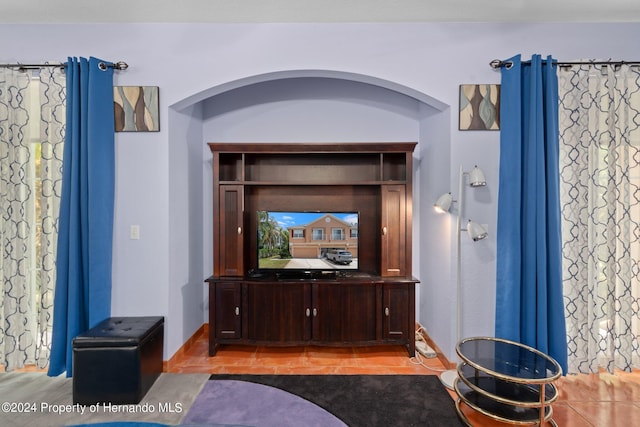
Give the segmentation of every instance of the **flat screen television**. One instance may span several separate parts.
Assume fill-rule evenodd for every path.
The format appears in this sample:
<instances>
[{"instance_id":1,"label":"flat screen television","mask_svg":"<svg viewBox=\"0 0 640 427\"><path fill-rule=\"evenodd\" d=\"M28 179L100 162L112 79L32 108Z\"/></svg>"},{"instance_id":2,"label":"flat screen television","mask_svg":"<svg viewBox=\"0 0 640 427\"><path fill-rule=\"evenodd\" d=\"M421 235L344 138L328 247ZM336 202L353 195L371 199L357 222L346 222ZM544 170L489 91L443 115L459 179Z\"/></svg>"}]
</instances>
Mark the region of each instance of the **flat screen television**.
<instances>
[{"instance_id":1,"label":"flat screen television","mask_svg":"<svg viewBox=\"0 0 640 427\"><path fill-rule=\"evenodd\" d=\"M357 271L359 239L358 235L359 213L355 211L332 212L324 211L273 211L261 210L256 212L257 218L257 248L258 270L263 271L269 270L282 271L315 271L342 270Z\"/></svg>"}]
</instances>

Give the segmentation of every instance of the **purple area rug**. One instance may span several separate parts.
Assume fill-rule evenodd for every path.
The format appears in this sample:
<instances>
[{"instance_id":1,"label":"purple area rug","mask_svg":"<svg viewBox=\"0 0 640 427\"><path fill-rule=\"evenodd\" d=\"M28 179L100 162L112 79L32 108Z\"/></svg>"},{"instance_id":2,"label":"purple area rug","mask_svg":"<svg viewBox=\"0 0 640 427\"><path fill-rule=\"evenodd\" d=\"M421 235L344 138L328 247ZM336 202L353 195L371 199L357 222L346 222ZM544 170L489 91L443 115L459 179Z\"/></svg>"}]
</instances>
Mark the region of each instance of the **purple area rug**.
<instances>
[{"instance_id":1,"label":"purple area rug","mask_svg":"<svg viewBox=\"0 0 640 427\"><path fill-rule=\"evenodd\" d=\"M463 427L455 409L454 402L436 375L240 375L218 374L212 376L184 419L182 424L211 423L224 423L256 427L271 426L290 426L303 427L314 426L385 427L394 426L411 427ZM233 418L213 418L212 413L226 416L233 414ZM222 383L234 384L234 387L221 387Z\"/></svg>"},{"instance_id":2,"label":"purple area rug","mask_svg":"<svg viewBox=\"0 0 640 427\"><path fill-rule=\"evenodd\" d=\"M207 382L182 421L182 425L206 425L217 424L260 427L298 427L302 426L315 427L343 427L347 425L327 411L314 404L298 396L274 387L245 381L229 380L217 380Z\"/></svg>"}]
</instances>

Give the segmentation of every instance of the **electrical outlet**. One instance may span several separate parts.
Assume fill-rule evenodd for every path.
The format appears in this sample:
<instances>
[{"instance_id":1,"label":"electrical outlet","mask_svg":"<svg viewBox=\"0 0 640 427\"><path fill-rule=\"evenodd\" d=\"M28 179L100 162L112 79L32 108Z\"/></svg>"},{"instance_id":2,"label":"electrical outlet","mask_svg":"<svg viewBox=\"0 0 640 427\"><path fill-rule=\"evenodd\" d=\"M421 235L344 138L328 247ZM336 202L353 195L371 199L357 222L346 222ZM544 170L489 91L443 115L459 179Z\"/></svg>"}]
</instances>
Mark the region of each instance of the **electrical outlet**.
<instances>
[{"instance_id":1,"label":"electrical outlet","mask_svg":"<svg viewBox=\"0 0 640 427\"><path fill-rule=\"evenodd\" d=\"M140 238L140 226L138 225L131 225L130 228L130 239L133 240L139 240Z\"/></svg>"}]
</instances>

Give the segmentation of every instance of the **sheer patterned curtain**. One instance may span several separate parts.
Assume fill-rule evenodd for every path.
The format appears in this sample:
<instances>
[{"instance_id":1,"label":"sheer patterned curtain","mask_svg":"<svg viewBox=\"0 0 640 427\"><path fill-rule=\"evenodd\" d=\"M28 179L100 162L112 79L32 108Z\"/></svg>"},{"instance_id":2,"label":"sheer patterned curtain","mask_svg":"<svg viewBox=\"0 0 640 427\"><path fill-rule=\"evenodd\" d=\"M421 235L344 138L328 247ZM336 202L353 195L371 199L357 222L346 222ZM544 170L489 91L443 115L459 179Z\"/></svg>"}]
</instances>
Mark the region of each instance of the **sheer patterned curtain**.
<instances>
[{"instance_id":1,"label":"sheer patterned curtain","mask_svg":"<svg viewBox=\"0 0 640 427\"><path fill-rule=\"evenodd\" d=\"M563 279L570 373L589 373L604 369L612 373L614 369L630 370L639 367L640 321L638 314L640 306L640 71L637 67L584 65L562 68L558 73L559 82L560 160L563 245Z\"/></svg>"},{"instance_id":2,"label":"sheer patterned curtain","mask_svg":"<svg viewBox=\"0 0 640 427\"><path fill-rule=\"evenodd\" d=\"M39 78L22 71L0 68L0 251L0 273L2 280L0 291L0 363L9 371L31 363L44 368L49 360L52 320L56 241L61 179L62 150L65 121L65 78L60 68L43 69Z\"/></svg>"}]
</instances>

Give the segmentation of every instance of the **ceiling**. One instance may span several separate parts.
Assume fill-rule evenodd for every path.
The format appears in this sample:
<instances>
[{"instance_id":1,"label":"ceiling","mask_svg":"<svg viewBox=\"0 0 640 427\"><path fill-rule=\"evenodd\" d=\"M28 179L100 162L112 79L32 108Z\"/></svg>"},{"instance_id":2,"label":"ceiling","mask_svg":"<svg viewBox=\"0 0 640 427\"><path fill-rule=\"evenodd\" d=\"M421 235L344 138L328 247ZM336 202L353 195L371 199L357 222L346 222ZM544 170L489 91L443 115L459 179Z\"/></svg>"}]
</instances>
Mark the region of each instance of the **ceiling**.
<instances>
[{"instance_id":1,"label":"ceiling","mask_svg":"<svg viewBox=\"0 0 640 427\"><path fill-rule=\"evenodd\" d=\"M640 1L636 0L108 0L0 0L0 23L186 23L234 23L299 22L303 23L348 22L640 22Z\"/></svg>"}]
</instances>

